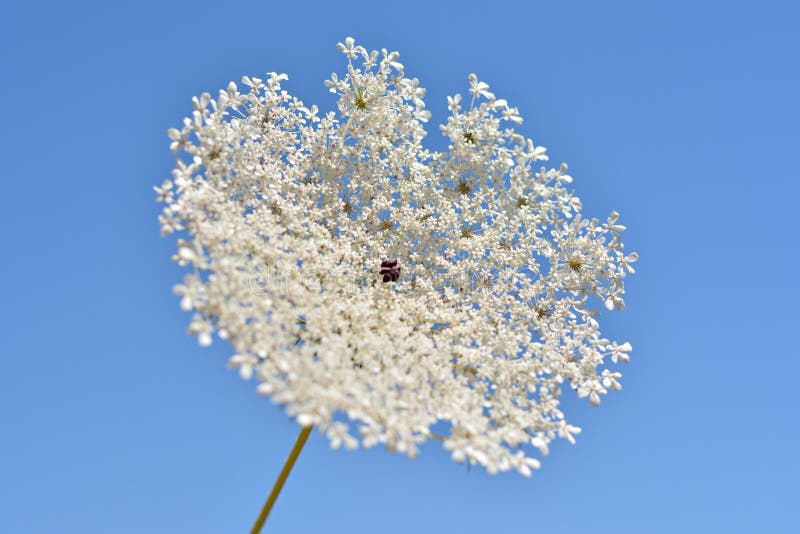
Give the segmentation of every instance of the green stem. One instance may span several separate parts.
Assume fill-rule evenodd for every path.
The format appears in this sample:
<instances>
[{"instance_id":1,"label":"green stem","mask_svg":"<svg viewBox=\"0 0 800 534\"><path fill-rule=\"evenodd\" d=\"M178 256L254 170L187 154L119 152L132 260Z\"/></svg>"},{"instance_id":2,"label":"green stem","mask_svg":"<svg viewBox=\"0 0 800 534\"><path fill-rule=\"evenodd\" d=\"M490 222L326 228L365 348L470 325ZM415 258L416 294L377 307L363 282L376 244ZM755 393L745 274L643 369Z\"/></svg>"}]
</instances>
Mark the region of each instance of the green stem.
<instances>
[{"instance_id":1,"label":"green stem","mask_svg":"<svg viewBox=\"0 0 800 534\"><path fill-rule=\"evenodd\" d=\"M274 485L270 494L262 510L251 531L251 534L258 534L261 530L289 475L296 461L308 438L313 427L309 426L303 428L300 433L289 456L286 461L278 478Z\"/></svg>"}]
</instances>

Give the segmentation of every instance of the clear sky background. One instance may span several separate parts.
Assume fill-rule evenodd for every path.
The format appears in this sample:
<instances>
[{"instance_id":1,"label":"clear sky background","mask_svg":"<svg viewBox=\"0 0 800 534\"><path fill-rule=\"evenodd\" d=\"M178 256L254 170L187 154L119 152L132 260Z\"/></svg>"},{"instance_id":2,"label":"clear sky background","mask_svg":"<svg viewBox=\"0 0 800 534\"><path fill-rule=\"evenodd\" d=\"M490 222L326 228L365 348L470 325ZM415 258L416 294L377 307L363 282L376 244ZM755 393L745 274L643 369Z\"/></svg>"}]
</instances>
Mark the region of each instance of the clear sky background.
<instances>
[{"instance_id":1,"label":"clear sky background","mask_svg":"<svg viewBox=\"0 0 800 534\"><path fill-rule=\"evenodd\" d=\"M153 189L174 167L165 131L191 112L191 97L249 75L286 71L289 91L327 111L336 103L321 82L346 64L334 45L349 35L368 48L398 50L408 73L428 89L431 147L444 146L436 125L446 116L446 95L467 91L467 75L473 71L526 117L520 131L548 148L552 163L568 162L587 216L602 217L615 208L629 229L624 243L642 257L628 286L628 309L603 321L606 336L633 342L633 361L624 371L624 389L593 410L586 402L567 402L568 416L585 430L575 447L559 442L530 481L512 473L494 477L458 466L433 442L416 462L378 449L335 453L321 436L313 434L269 521L265 532L402 533L412 532L699 533L799 533L798 391L798 146L800 142L800 10L795 2L433 2L149 2L4 2L0 8L0 180L1 361L0 382L0 533L247 533L296 437L298 426L225 366L230 350L221 341L204 350L185 334L189 319L170 290L183 274L170 260L175 240L160 238Z\"/></svg>"}]
</instances>

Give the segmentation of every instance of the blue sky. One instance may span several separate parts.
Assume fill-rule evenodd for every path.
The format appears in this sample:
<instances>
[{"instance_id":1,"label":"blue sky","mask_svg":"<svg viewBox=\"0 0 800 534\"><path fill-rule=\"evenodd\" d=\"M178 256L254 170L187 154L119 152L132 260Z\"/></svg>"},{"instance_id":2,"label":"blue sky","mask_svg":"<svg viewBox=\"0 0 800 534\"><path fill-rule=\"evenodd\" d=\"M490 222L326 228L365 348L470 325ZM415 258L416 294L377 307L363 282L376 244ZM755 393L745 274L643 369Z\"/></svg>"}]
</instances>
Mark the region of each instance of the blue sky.
<instances>
[{"instance_id":1,"label":"blue sky","mask_svg":"<svg viewBox=\"0 0 800 534\"><path fill-rule=\"evenodd\" d=\"M570 417L585 430L576 445L558 444L530 481L513 474L492 477L454 465L434 442L416 462L378 450L334 453L322 437L313 433L267 525L266 532L586 532L602 533L797 532L795 509L799 489L796 313L798 155L800 109L799 10L792 2L490 2L319 2L164 3L143 1L133 3L33 2L0 6L2 205L0 212L3 341L0 385L0 531L12 533L223 533L248 531L297 434L296 425L224 366L230 352L221 342L202 350L184 333L189 319L170 290L182 274L168 259L175 243L159 237L152 187L168 176L173 164L165 132L191 111L190 97L269 70L289 73L288 90L327 111L335 105L321 81L345 65L334 45L350 34L366 47L399 50L408 74L428 89L431 147L443 145L436 124L446 116L446 95L466 91L468 73L474 72L527 118L520 131L548 148L553 163L567 162L588 216L604 217L612 208L622 212L628 249L639 251L638 275L629 281L626 312L605 319L606 335L631 341L635 350L620 393L608 397L599 409L570 401Z\"/></svg>"}]
</instances>

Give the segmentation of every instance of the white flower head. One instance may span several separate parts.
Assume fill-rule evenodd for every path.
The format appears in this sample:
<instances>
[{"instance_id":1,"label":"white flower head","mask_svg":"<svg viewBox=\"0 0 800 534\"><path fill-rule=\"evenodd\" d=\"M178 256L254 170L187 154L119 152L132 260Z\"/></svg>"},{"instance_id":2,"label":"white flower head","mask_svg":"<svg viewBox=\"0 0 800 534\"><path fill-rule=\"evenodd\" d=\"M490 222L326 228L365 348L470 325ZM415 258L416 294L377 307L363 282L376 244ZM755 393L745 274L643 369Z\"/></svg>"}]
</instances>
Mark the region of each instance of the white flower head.
<instances>
[{"instance_id":1,"label":"white flower head","mask_svg":"<svg viewBox=\"0 0 800 534\"><path fill-rule=\"evenodd\" d=\"M195 99L193 114L169 134L173 151L182 152L171 180L155 189L165 207L160 219L163 234L183 232L174 261L194 269L176 289L183 308L194 313L189 331L208 346L215 332L233 347L230 363L245 379L256 378L259 392L280 404L302 425L316 424L335 448L380 445L413 457L428 438L438 438L456 461L482 465L491 473L515 469L527 477L540 463L529 455L560 437L572 442L579 429L567 423L558 403L565 383L596 405L609 390L620 390L620 373L605 368L610 362L627 361L630 344L602 340L597 319L604 307L622 309L623 282L637 256L624 253L616 211L603 223L581 217L581 201L564 187L572 181L565 168L537 170L533 165L547 159L545 149L516 133L508 123L520 124L519 110L496 98L474 74L469 76L472 105L462 110L460 94L448 99L451 116L441 128L451 143L447 152L424 149L425 92L416 79L407 79L396 52L369 53L349 38L338 46L349 62L345 77L332 75L325 85L339 97L338 112L320 115L281 88L286 75L271 73L264 79L244 77L244 94L233 82L214 99L207 94ZM352 64L356 56L365 59L361 70Z\"/></svg>"}]
</instances>

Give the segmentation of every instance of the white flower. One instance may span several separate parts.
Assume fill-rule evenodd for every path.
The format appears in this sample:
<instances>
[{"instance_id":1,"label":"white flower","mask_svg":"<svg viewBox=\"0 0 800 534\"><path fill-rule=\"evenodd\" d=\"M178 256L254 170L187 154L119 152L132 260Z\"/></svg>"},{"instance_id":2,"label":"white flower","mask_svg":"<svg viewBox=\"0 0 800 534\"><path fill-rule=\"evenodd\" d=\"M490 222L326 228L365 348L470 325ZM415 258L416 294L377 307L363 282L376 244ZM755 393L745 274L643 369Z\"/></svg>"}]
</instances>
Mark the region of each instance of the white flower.
<instances>
[{"instance_id":1,"label":"white flower","mask_svg":"<svg viewBox=\"0 0 800 534\"><path fill-rule=\"evenodd\" d=\"M344 44L338 42L337 46L338 50L344 54L350 60L355 59L359 54L363 55L365 59L369 60L369 57L366 53L365 49L360 46L354 46L354 39L351 37L347 37Z\"/></svg>"},{"instance_id":2,"label":"white flower","mask_svg":"<svg viewBox=\"0 0 800 534\"><path fill-rule=\"evenodd\" d=\"M565 168L534 170L534 163L547 160L546 150L507 127L521 122L517 109L496 98L474 74L469 76L472 105L462 112L460 94L448 99L451 115L442 129L451 141L447 152L424 149L425 91L416 79L406 79L397 52L368 53L349 37L337 47L349 59L346 77L331 76L325 85L339 96L339 115L318 113L281 89L286 75L271 73L265 78L243 77L244 94L232 83L214 99L207 93L193 100L194 110L181 129L170 129L171 149L183 152L170 180L155 189L165 208L159 220L164 234L185 231L173 260L194 269L175 290L184 310L195 312L188 330L207 346L215 332L232 346L231 367L258 381L258 392L283 405L301 425L316 424L335 447L380 444L414 458L423 442L437 434L455 461L482 465L491 473L513 469L527 476L540 465L532 450L547 454L549 442L559 437L572 442L579 429L567 423L558 403L565 381L596 406L608 390L618 390L620 374L606 369L607 362L628 361L629 345L602 340L597 319L603 307L622 309L623 282L637 256L624 253L616 211L605 224L581 216L581 202L566 186L572 181ZM362 71L351 64L358 55L365 59Z\"/></svg>"},{"instance_id":3,"label":"white flower","mask_svg":"<svg viewBox=\"0 0 800 534\"><path fill-rule=\"evenodd\" d=\"M454 114L458 113L461 109L460 104L462 98L461 94L457 94L453 97L447 96L448 105L448 109Z\"/></svg>"},{"instance_id":4,"label":"white flower","mask_svg":"<svg viewBox=\"0 0 800 534\"><path fill-rule=\"evenodd\" d=\"M492 93L488 91L489 85L484 82L478 81L477 77L474 73L469 75L470 89L470 93L473 95L473 99L482 96L488 100L492 101L496 98Z\"/></svg>"},{"instance_id":5,"label":"white flower","mask_svg":"<svg viewBox=\"0 0 800 534\"><path fill-rule=\"evenodd\" d=\"M157 195L157 202L171 203L173 198L173 194L171 190L173 184L169 180L163 182L162 187L155 187L153 188Z\"/></svg>"},{"instance_id":6,"label":"white flower","mask_svg":"<svg viewBox=\"0 0 800 534\"><path fill-rule=\"evenodd\" d=\"M628 363L630 359L628 353L632 351L632 347L630 343L626 342L621 345L619 345L615 342L610 345L609 350L610 348L611 353L611 359L613 363L617 363L617 361L621 361L625 363Z\"/></svg>"}]
</instances>

